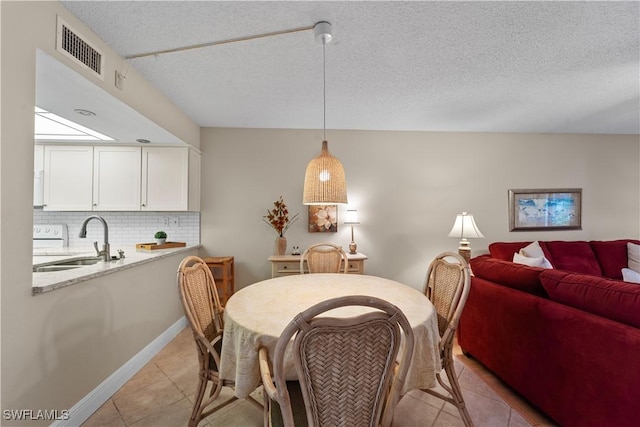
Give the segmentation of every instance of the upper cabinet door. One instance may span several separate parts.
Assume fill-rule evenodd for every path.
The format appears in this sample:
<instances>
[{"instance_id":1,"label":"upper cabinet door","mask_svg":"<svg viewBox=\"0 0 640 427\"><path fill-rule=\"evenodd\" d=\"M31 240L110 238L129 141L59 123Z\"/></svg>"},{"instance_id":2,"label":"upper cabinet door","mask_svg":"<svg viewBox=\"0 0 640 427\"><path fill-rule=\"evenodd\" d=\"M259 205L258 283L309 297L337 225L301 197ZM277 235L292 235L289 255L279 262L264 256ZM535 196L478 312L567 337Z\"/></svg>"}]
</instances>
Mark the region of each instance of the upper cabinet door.
<instances>
[{"instance_id":1,"label":"upper cabinet door","mask_svg":"<svg viewBox=\"0 0 640 427\"><path fill-rule=\"evenodd\" d=\"M93 210L106 211L139 211L141 207L141 156L142 149L138 147L120 147L94 146L93 185Z\"/></svg>"},{"instance_id":2,"label":"upper cabinet door","mask_svg":"<svg viewBox=\"0 0 640 427\"><path fill-rule=\"evenodd\" d=\"M141 208L145 211L184 211L189 209L188 202L188 185L189 149L180 147L150 147L142 149L142 201Z\"/></svg>"},{"instance_id":3,"label":"upper cabinet door","mask_svg":"<svg viewBox=\"0 0 640 427\"><path fill-rule=\"evenodd\" d=\"M43 194L44 190L44 145L35 145L34 150L34 191L33 206L42 206L44 202L44 198Z\"/></svg>"},{"instance_id":4,"label":"upper cabinet door","mask_svg":"<svg viewBox=\"0 0 640 427\"><path fill-rule=\"evenodd\" d=\"M45 146L44 155L44 210L79 211L91 211L93 202L92 196L93 166L93 146Z\"/></svg>"}]
</instances>

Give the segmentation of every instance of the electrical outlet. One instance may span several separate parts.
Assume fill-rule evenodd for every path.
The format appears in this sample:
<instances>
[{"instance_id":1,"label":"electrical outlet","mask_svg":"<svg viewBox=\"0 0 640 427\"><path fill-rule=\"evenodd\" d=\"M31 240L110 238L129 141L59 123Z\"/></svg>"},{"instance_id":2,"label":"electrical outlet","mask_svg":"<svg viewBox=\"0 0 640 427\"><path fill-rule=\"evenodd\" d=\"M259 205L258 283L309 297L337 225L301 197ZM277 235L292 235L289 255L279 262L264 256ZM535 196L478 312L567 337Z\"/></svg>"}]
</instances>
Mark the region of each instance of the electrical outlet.
<instances>
[{"instance_id":1,"label":"electrical outlet","mask_svg":"<svg viewBox=\"0 0 640 427\"><path fill-rule=\"evenodd\" d=\"M169 226L170 220L169 222L169 217L163 217L162 220L162 225L167 226Z\"/></svg>"},{"instance_id":2,"label":"electrical outlet","mask_svg":"<svg viewBox=\"0 0 640 427\"><path fill-rule=\"evenodd\" d=\"M170 223L171 227L179 227L180 225L179 217L171 217L170 219Z\"/></svg>"}]
</instances>

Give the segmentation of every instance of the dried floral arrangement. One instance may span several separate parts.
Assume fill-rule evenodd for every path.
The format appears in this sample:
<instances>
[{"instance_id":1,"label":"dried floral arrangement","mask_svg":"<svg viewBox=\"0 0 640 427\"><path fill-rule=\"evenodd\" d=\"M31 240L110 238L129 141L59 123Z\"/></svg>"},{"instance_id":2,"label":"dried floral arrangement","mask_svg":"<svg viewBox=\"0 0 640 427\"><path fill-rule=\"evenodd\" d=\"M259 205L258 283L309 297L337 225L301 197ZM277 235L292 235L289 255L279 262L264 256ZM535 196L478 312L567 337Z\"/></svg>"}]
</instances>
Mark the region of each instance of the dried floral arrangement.
<instances>
[{"instance_id":1,"label":"dried floral arrangement","mask_svg":"<svg viewBox=\"0 0 640 427\"><path fill-rule=\"evenodd\" d=\"M267 215L263 216L263 220L275 230L280 237L284 237L284 235L289 228L298 218L298 212L290 218L288 210L282 196L280 198L274 202L274 208L271 210L267 210Z\"/></svg>"}]
</instances>

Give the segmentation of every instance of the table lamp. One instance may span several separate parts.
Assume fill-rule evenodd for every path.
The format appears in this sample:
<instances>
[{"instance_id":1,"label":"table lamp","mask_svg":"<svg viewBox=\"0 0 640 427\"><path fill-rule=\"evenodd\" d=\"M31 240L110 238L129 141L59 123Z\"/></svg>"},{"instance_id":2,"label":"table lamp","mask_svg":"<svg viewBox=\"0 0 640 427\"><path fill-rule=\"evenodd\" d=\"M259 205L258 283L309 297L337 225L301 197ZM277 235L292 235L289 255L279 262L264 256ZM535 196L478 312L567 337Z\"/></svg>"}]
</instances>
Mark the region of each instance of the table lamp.
<instances>
[{"instance_id":1,"label":"table lamp","mask_svg":"<svg viewBox=\"0 0 640 427\"><path fill-rule=\"evenodd\" d=\"M349 245L349 251L352 255L357 253L357 246L354 240L354 231L353 224L359 224L357 210L352 209L346 211L346 218L344 224L351 225L351 242Z\"/></svg>"},{"instance_id":2,"label":"table lamp","mask_svg":"<svg viewBox=\"0 0 640 427\"><path fill-rule=\"evenodd\" d=\"M468 263L471 256L471 250L468 238L482 238L484 237L478 228L474 220L473 215L466 212L457 215L455 222L448 236L460 238L460 244L458 248L458 252Z\"/></svg>"}]
</instances>

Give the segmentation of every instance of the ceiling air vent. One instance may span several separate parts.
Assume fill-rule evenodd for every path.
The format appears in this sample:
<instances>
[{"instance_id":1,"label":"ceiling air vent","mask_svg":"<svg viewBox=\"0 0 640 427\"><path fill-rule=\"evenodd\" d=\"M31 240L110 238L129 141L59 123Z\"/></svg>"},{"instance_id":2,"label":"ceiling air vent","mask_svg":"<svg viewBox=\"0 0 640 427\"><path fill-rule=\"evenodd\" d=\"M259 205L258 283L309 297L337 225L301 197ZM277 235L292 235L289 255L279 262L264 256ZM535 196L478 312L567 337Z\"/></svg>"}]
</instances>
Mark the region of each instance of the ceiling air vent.
<instances>
[{"instance_id":1,"label":"ceiling air vent","mask_svg":"<svg viewBox=\"0 0 640 427\"><path fill-rule=\"evenodd\" d=\"M56 50L63 54L75 62L88 69L103 81L104 79L104 58L102 52L93 46L83 38L74 30L59 16L57 18L57 31Z\"/></svg>"}]
</instances>

